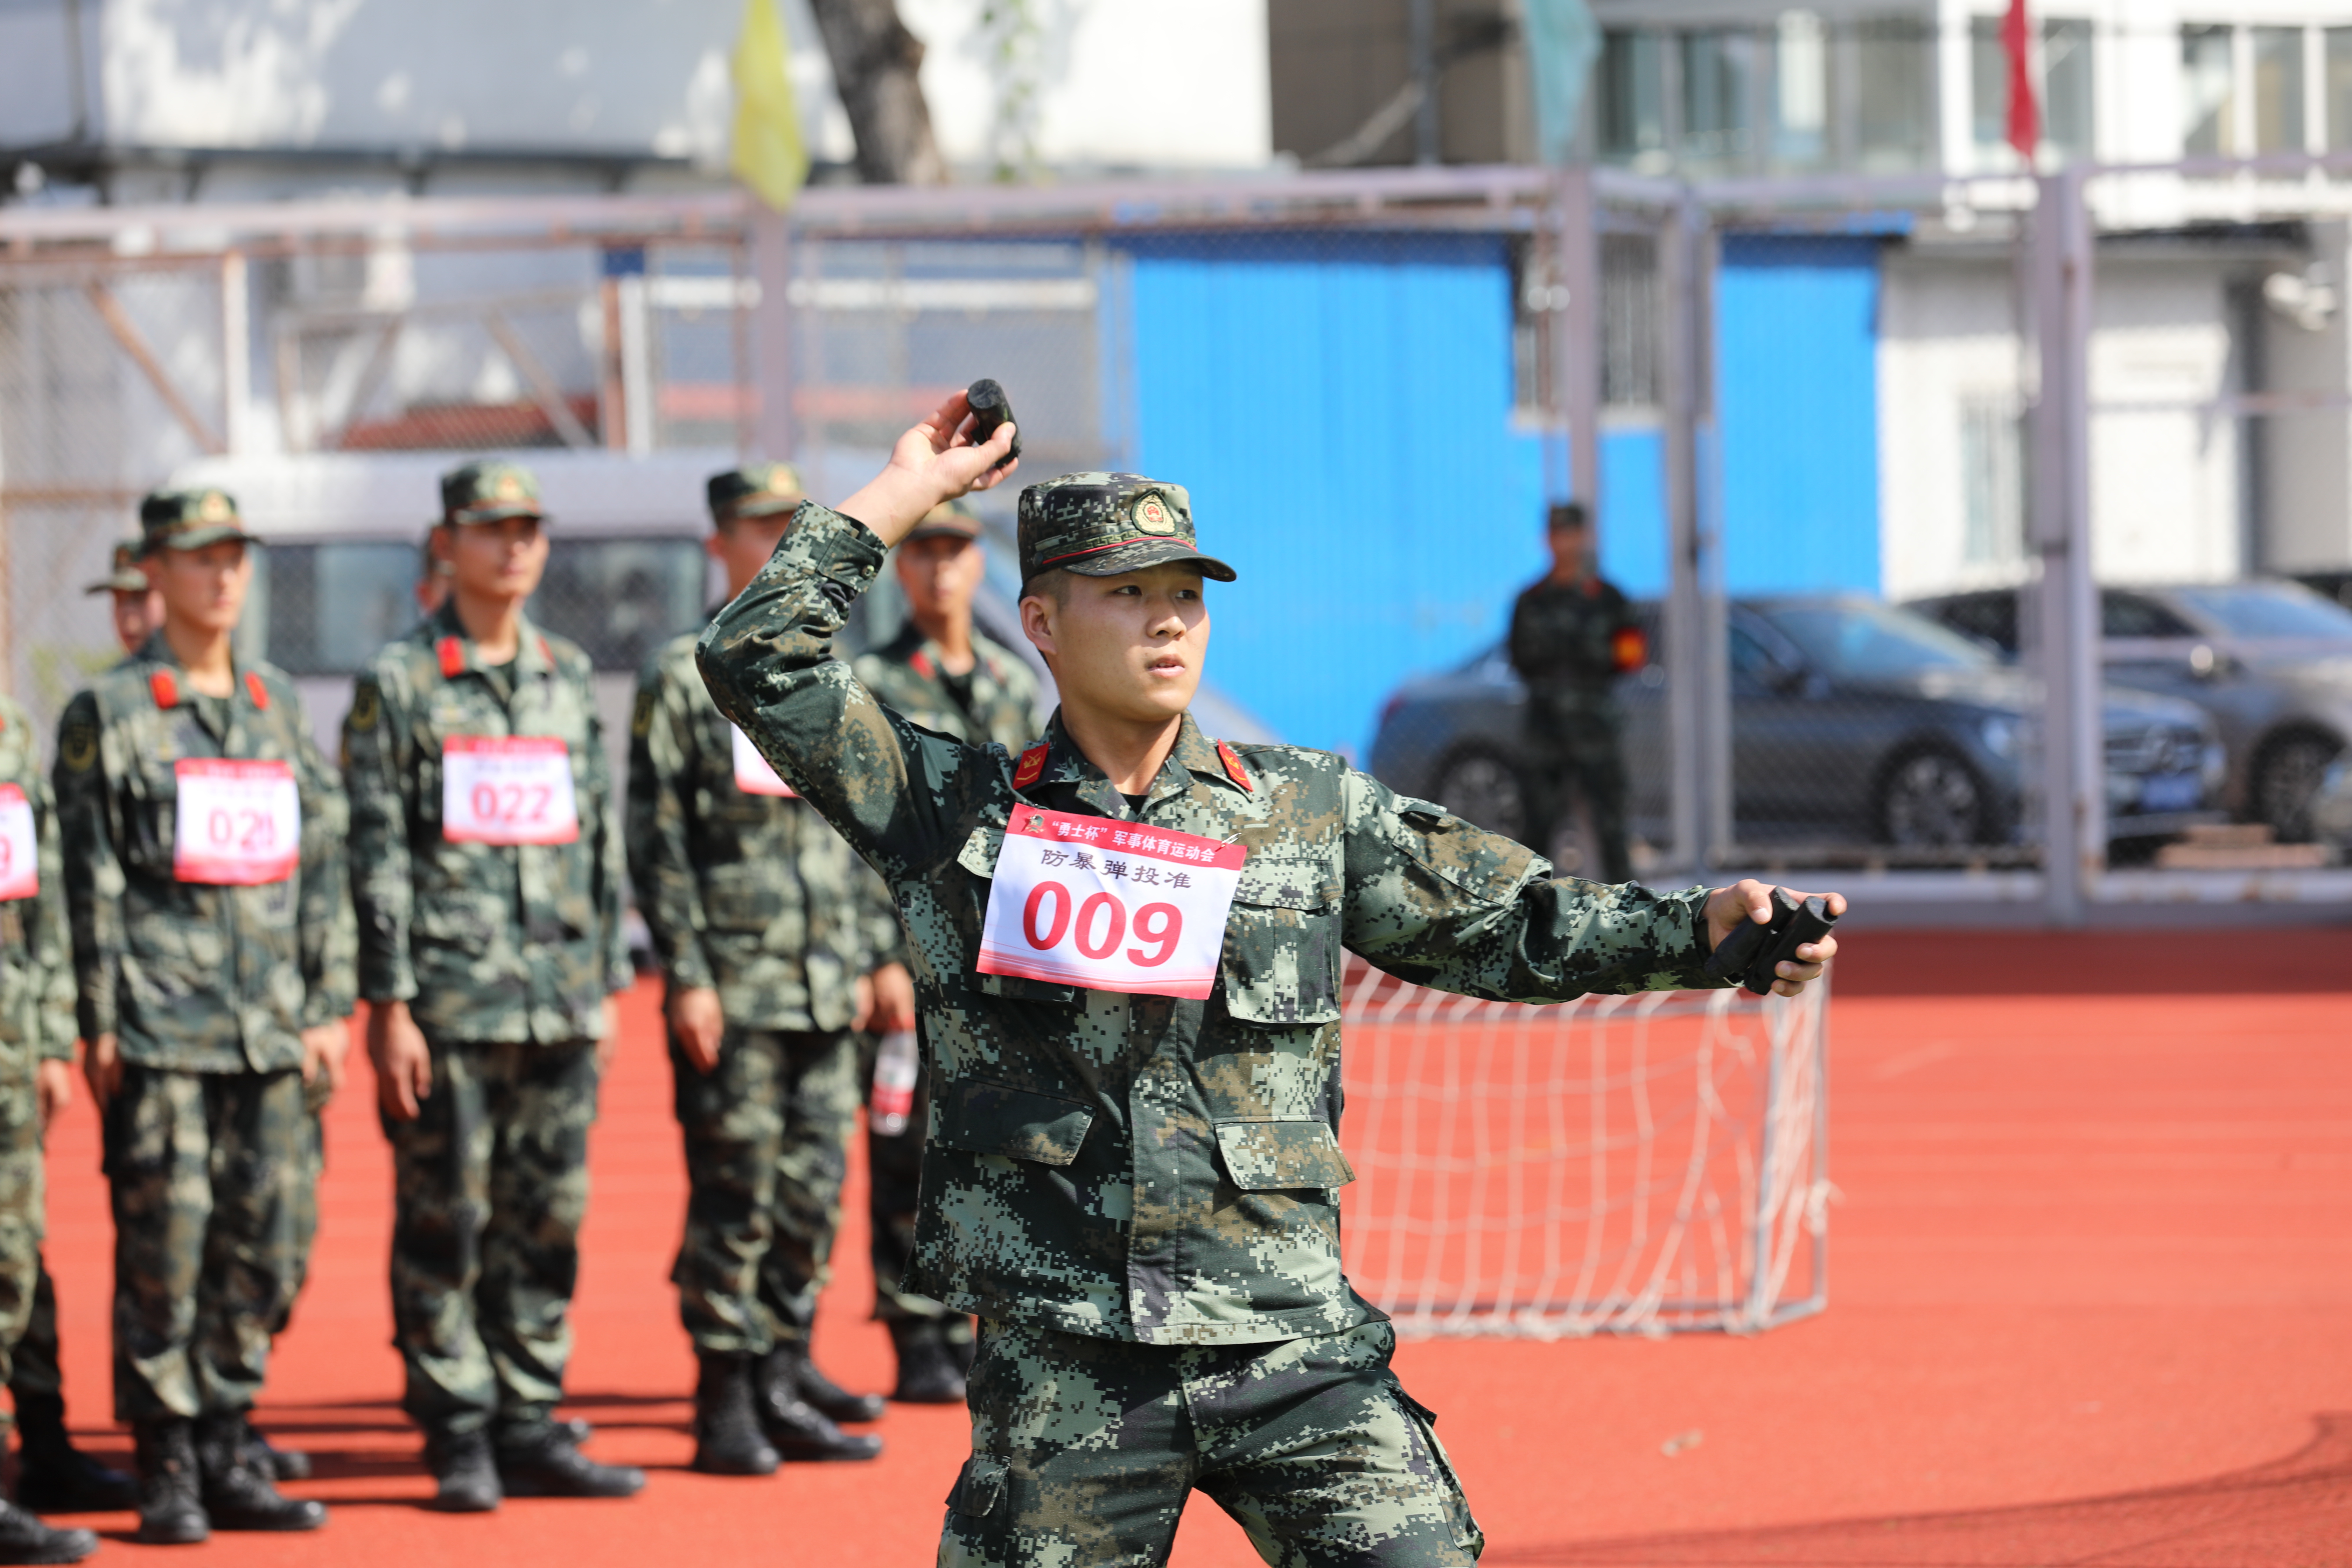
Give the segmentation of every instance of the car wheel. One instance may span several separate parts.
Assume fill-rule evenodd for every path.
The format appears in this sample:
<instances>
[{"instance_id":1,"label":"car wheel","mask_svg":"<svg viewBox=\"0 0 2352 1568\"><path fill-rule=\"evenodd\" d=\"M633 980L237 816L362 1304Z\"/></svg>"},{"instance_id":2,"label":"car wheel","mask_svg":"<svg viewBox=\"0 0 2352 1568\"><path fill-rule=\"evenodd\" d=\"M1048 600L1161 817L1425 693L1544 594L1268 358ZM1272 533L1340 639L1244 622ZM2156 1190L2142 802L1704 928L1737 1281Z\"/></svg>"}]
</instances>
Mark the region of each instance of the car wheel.
<instances>
[{"instance_id":1,"label":"car wheel","mask_svg":"<svg viewBox=\"0 0 2352 1568\"><path fill-rule=\"evenodd\" d=\"M1988 792L1976 771L1959 757L1941 749L1924 749L1906 753L1888 768L1878 791L1880 840L1886 845L1909 848L1955 847L1990 841Z\"/></svg>"},{"instance_id":2,"label":"car wheel","mask_svg":"<svg viewBox=\"0 0 2352 1568\"><path fill-rule=\"evenodd\" d=\"M1433 792L1435 802L1454 816L1516 840L1523 840L1528 820L1527 788L1517 770L1493 753L1475 750L1459 752L1449 758L1438 773Z\"/></svg>"},{"instance_id":3,"label":"car wheel","mask_svg":"<svg viewBox=\"0 0 2352 1568\"><path fill-rule=\"evenodd\" d=\"M2312 803L2329 764L2344 748L2334 738L2306 731L2285 736L2266 747L2255 773L2252 805L2255 820L2270 825L2278 841L2291 843L2308 842L2313 835Z\"/></svg>"}]
</instances>

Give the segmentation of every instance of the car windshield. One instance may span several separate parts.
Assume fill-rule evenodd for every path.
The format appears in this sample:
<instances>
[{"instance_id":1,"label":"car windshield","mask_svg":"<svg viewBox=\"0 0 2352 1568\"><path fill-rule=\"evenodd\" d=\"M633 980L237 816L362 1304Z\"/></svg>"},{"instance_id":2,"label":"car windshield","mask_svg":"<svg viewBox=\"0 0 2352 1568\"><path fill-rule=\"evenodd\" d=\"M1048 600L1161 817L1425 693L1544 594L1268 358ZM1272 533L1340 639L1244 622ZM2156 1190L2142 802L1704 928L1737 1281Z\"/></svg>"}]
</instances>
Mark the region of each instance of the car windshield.
<instances>
[{"instance_id":1,"label":"car windshield","mask_svg":"<svg viewBox=\"0 0 2352 1568\"><path fill-rule=\"evenodd\" d=\"M2222 627L2229 635L2250 638L2314 638L2352 641L2352 612L2300 586L2283 583L2244 583L2176 589L2176 596Z\"/></svg>"},{"instance_id":2,"label":"car windshield","mask_svg":"<svg viewBox=\"0 0 2352 1568\"><path fill-rule=\"evenodd\" d=\"M1982 668L1998 662L1984 647L1912 612L1861 602L1773 607L1766 615L1770 623L1794 643L1819 669L1834 679L1865 681L1896 679L1937 669Z\"/></svg>"}]
</instances>

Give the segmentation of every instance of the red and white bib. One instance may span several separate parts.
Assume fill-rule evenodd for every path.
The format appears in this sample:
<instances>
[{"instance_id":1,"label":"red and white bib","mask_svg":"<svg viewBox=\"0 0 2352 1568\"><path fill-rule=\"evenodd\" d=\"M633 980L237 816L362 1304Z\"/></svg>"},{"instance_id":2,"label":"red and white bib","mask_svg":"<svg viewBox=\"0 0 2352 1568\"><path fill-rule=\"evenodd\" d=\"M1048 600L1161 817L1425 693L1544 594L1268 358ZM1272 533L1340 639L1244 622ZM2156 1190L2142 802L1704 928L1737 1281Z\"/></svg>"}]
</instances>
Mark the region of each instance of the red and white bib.
<instances>
[{"instance_id":1,"label":"red and white bib","mask_svg":"<svg viewBox=\"0 0 2352 1568\"><path fill-rule=\"evenodd\" d=\"M556 737L449 736L444 745L442 805L445 840L455 843L480 843L501 846L564 844L578 840L579 827L575 785L569 747Z\"/></svg>"},{"instance_id":2,"label":"red and white bib","mask_svg":"<svg viewBox=\"0 0 2352 1568\"><path fill-rule=\"evenodd\" d=\"M300 822L299 794L290 763L280 760L184 759L175 763L176 799L173 872L176 880L196 884L242 886L279 882L291 877L299 866Z\"/></svg>"},{"instance_id":3,"label":"red and white bib","mask_svg":"<svg viewBox=\"0 0 2352 1568\"><path fill-rule=\"evenodd\" d=\"M37 830L31 804L22 788L14 784L0 784L0 900L16 900L36 897L39 889Z\"/></svg>"},{"instance_id":4,"label":"red and white bib","mask_svg":"<svg viewBox=\"0 0 2352 1568\"><path fill-rule=\"evenodd\" d=\"M1242 846L1146 826L1023 806L1014 811L994 868L977 970L1099 990L1203 999L1215 984L1226 921L1247 852Z\"/></svg>"},{"instance_id":5,"label":"red and white bib","mask_svg":"<svg viewBox=\"0 0 2352 1568\"><path fill-rule=\"evenodd\" d=\"M798 799L797 792L781 777L765 757L740 729L730 724L734 784L747 795Z\"/></svg>"}]
</instances>

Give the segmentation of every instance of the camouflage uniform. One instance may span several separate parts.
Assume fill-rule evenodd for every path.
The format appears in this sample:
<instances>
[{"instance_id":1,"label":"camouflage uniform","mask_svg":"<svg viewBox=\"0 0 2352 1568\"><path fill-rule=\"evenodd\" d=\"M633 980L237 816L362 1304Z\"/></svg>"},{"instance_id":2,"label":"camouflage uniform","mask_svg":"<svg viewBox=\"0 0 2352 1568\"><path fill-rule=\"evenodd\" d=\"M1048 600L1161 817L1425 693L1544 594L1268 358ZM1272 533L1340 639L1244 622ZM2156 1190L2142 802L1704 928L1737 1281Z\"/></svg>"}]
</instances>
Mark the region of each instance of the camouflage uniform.
<instances>
[{"instance_id":1,"label":"camouflage uniform","mask_svg":"<svg viewBox=\"0 0 2352 1568\"><path fill-rule=\"evenodd\" d=\"M502 667L484 664L450 605L375 655L358 679L342 737L352 800L353 895L360 917L360 993L374 1005L405 1001L431 1051L432 1089L415 1121L383 1121L395 1155L396 1210L391 1273L396 1339L406 1366L405 1410L431 1434L536 1429L559 1401L572 1340L567 1317L578 1271L577 1239L588 1196L587 1132L595 1117L599 1077L594 1046L613 1026L607 998L632 980L621 924L621 851L588 658L580 649L524 622L516 658ZM441 788L446 741L465 737L552 737L564 742L574 783L579 836L568 844L515 846L446 839Z\"/></svg>"},{"instance_id":2,"label":"camouflage uniform","mask_svg":"<svg viewBox=\"0 0 2352 1568\"><path fill-rule=\"evenodd\" d=\"M670 1279L679 1288L681 1317L698 1351L763 1356L781 1341L807 1341L837 1226L847 1139L860 1100L853 1037L856 979L882 963L904 961L897 918L877 877L805 802L737 787L732 729L713 706L694 663L694 635L667 644L642 673L634 714L625 837L633 884L669 988L715 988L726 1026L717 1068L702 1073L671 1038L677 1113L683 1131L690 1190L685 1233Z\"/></svg>"},{"instance_id":3,"label":"camouflage uniform","mask_svg":"<svg viewBox=\"0 0 2352 1568\"><path fill-rule=\"evenodd\" d=\"M306 1112L301 1029L341 1022L353 1010L352 924L340 830L345 819L341 788L313 744L292 679L267 664L244 668L227 699L196 695L161 635L73 700L62 717L56 773L82 1037L116 1034L123 1066L121 1086L104 1110L104 1142L116 1228L115 1401L118 1418L148 1422L248 1410L263 1379L269 1337L298 1278L297 1210L304 1205ZM288 879L243 887L176 879L177 761L224 757L286 762L294 775L301 814L299 868Z\"/></svg>"},{"instance_id":4,"label":"camouflage uniform","mask_svg":"<svg viewBox=\"0 0 2352 1568\"><path fill-rule=\"evenodd\" d=\"M893 641L856 659L853 668L860 682L878 700L917 725L972 743L994 742L1012 750L1023 748L1041 732L1038 681L1021 658L973 630L974 666L959 691L949 683L938 649L911 620ZM887 1322L945 1316L942 1305L904 1288L914 1243L924 1129L928 1122L928 1092L920 1078L906 1131L890 1137L868 1131L870 1249L877 1292L876 1317ZM869 1082L873 1068L870 1059L863 1069Z\"/></svg>"},{"instance_id":5,"label":"camouflage uniform","mask_svg":"<svg viewBox=\"0 0 2352 1568\"><path fill-rule=\"evenodd\" d=\"M1527 843L1547 854L1574 790L1585 799L1599 849L1602 879L1617 883L1632 877L1625 825L1626 776L1613 682L1643 635L1626 600L1616 587L1591 576L1564 586L1546 579L1524 590L1514 604L1508 638L1509 659L1528 689L1526 731L1533 770L1528 784Z\"/></svg>"},{"instance_id":6,"label":"camouflage uniform","mask_svg":"<svg viewBox=\"0 0 2352 1568\"><path fill-rule=\"evenodd\" d=\"M829 658L831 636L880 565L880 542L854 521L811 504L767 568L705 633L698 656L715 699L886 878L906 919L930 1052L931 1110L915 1265L918 1288L990 1321L971 1390L975 1449L956 1487L941 1562L1160 1562L1189 1488L1207 1489L1283 1563L1468 1562L1479 1541L1426 1420L1395 1386L1381 1316L1340 1273L1337 1190L1353 1178L1339 1142L1341 959L1349 950L1409 982L1525 1003L1705 983L1704 890L1668 895L1563 879L1523 847L1391 791L1328 752L1213 742L1188 718L1139 813L1055 721L1022 758L924 732L886 709ZM1218 989L1205 1001L1062 986L975 970L990 883L1012 814L1033 805L1193 833L1248 848L1223 937ZM1182 560L1222 580L1232 572L1194 551L1184 492L1133 476L1084 475L1030 489L1021 501L1024 575L1065 564L1092 576Z\"/></svg>"}]
</instances>

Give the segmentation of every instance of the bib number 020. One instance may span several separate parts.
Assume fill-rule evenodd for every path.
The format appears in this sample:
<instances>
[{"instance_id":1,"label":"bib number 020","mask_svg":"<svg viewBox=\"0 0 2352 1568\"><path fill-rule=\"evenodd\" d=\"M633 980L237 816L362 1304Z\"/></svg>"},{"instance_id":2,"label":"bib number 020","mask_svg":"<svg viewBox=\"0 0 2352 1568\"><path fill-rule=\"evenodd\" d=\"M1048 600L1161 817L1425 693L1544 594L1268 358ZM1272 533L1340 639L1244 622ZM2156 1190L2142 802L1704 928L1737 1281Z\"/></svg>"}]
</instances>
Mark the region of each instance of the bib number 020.
<instances>
[{"instance_id":1,"label":"bib number 020","mask_svg":"<svg viewBox=\"0 0 2352 1568\"><path fill-rule=\"evenodd\" d=\"M1021 807L1014 812L995 865L977 970L1101 990L1205 999L1214 984L1226 921L1247 852L1238 845L1120 821Z\"/></svg>"}]
</instances>

